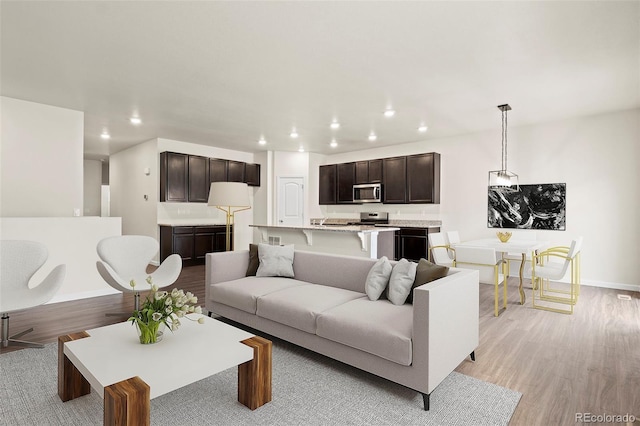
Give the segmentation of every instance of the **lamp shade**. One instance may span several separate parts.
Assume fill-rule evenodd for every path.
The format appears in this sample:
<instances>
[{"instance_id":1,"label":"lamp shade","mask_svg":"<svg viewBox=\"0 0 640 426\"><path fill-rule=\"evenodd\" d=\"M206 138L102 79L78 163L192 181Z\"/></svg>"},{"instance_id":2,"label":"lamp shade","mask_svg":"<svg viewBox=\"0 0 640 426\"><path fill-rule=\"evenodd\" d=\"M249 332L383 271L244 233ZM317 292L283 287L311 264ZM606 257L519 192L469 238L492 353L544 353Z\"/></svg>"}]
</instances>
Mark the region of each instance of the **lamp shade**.
<instances>
[{"instance_id":1,"label":"lamp shade","mask_svg":"<svg viewBox=\"0 0 640 426\"><path fill-rule=\"evenodd\" d=\"M238 182L211 182L208 203L209 206L221 206L244 207L250 207L250 202L247 183Z\"/></svg>"}]
</instances>

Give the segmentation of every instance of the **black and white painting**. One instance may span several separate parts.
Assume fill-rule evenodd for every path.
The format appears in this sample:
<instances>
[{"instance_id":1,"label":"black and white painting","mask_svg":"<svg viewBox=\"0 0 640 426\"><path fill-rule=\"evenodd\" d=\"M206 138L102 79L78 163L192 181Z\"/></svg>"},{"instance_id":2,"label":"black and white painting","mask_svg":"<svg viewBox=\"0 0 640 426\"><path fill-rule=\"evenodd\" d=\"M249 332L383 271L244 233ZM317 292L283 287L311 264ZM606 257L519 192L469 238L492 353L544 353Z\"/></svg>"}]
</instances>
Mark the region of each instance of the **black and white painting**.
<instances>
[{"instance_id":1,"label":"black and white painting","mask_svg":"<svg viewBox=\"0 0 640 426\"><path fill-rule=\"evenodd\" d=\"M521 185L519 192L508 192L497 189L489 189L488 196L488 227L493 228L537 229L546 230L565 230L566 222L566 183L555 183L553 184L543 184Z\"/></svg>"}]
</instances>

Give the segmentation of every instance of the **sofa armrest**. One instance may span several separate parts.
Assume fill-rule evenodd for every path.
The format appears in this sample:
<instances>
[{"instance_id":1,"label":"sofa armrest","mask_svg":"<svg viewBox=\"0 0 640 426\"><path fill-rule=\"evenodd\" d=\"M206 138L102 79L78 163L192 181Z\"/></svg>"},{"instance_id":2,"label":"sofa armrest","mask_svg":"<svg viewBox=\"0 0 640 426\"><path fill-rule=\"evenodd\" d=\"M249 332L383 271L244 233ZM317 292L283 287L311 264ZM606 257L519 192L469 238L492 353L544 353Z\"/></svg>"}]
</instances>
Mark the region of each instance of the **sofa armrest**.
<instances>
[{"instance_id":1,"label":"sofa armrest","mask_svg":"<svg viewBox=\"0 0 640 426\"><path fill-rule=\"evenodd\" d=\"M414 367L421 369L427 368L428 394L472 352L477 348L479 341L479 272L475 270L459 270L447 276L414 289L413 332Z\"/></svg>"},{"instance_id":2,"label":"sofa armrest","mask_svg":"<svg viewBox=\"0 0 640 426\"><path fill-rule=\"evenodd\" d=\"M205 293L206 301L209 301L210 285L221 282L231 281L245 277L249 263L249 250L239 250L237 251L232 251L211 253L207 253L205 259Z\"/></svg>"}]
</instances>

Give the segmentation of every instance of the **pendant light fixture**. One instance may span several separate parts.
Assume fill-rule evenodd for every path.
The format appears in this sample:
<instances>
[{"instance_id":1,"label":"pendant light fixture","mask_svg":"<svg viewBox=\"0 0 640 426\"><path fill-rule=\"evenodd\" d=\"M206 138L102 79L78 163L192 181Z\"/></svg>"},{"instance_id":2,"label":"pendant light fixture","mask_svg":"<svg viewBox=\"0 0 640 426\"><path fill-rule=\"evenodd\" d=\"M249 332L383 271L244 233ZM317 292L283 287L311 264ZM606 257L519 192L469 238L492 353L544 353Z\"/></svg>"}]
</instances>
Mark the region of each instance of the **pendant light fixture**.
<instances>
[{"instance_id":1,"label":"pendant light fixture","mask_svg":"<svg viewBox=\"0 0 640 426\"><path fill-rule=\"evenodd\" d=\"M489 189L499 190L503 192L515 192L519 191L518 175L512 172L507 170L507 111L512 109L508 104L507 104L497 106L502 112L502 147L501 170L489 171Z\"/></svg>"}]
</instances>

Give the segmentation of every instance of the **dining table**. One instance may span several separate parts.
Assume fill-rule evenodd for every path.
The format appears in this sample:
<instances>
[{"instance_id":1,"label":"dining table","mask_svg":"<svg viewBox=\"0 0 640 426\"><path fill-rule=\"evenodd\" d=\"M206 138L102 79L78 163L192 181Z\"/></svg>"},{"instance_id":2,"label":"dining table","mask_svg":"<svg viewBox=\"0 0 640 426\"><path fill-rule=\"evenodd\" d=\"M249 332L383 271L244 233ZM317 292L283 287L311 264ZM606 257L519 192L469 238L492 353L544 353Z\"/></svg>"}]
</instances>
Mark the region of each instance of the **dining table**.
<instances>
[{"instance_id":1,"label":"dining table","mask_svg":"<svg viewBox=\"0 0 640 426\"><path fill-rule=\"evenodd\" d=\"M521 264L519 270L519 286L520 302L523 306L526 299L523 287L523 275L527 254L536 255L538 250L550 246L548 241L516 239L505 242L500 241L497 237L494 238L489 238L466 241L450 245L452 248L463 247L479 247L492 248L499 252L504 256L507 253L519 253L522 257Z\"/></svg>"}]
</instances>

